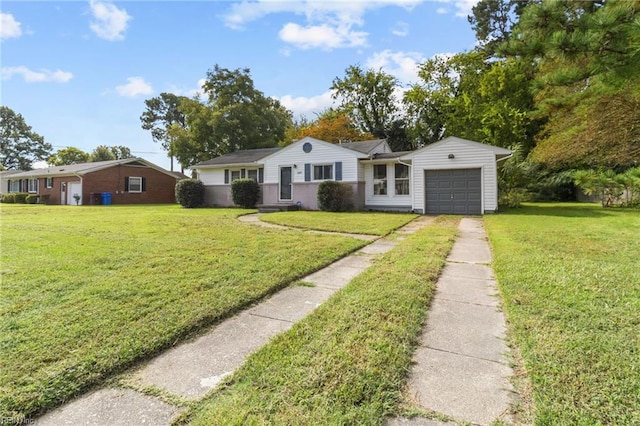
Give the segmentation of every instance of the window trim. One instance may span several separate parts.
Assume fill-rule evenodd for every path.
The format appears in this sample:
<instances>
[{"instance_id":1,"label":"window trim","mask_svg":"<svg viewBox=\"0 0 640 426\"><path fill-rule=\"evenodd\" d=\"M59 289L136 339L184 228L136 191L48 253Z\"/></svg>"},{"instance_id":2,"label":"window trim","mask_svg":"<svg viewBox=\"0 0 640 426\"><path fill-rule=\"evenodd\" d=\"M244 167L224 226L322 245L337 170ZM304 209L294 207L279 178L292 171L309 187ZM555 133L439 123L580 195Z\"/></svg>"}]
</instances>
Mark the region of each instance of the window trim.
<instances>
[{"instance_id":1,"label":"window trim","mask_svg":"<svg viewBox=\"0 0 640 426\"><path fill-rule=\"evenodd\" d=\"M46 177L45 180L45 188L48 189L52 189L53 187L53 177Z\"/></svg>"},{"instance_id":2,"label":"window trim","mask_svg":"<svg viewBox=\"0 0 640 426\"><path fill-rule=\"evenodd\" d=\"M408 165L400 163L394 163L394 195L401 196L406 196L410 195L411 191L410 184L410 168ZM397 170L398 166L402 166L406 168L407 174L407 178L399 177L397 175ZM406 193L398 193L398 183L406 183L406 187L407 191Z\"/></svg>"},{"instance_id":3,"label":"window trim","mask_svg":"<svg viewBox=\"0 0 640 426\"><path fill-rule=\"evenodd\" d=\"M39 179L37 178L29 178L28 181L27 187L28 191L26 192L31 193L38 193L39 183ZM35 188L32 187L32 183L35 183Z\"/></svg>"},{"instance_id":4,"label":"window trim","mask_svg":"<svg viewBox=\"0 0 640 426\"><path fill-rule=\"evenodd\" d=\"M386 163L384 164L374 164L372 172L373 172L373 196L388 196L388 168ZM376 168L384 168L384 178L376 177ZM384 192L380 191L382 188Z\"/></svg>"},{"instance_id":5,"label":"window trim","mask_svg":"<svg viewBox=\"0 0 640 426\"><path fill-rule=\"evenodd\" d=\"M242 167L240 168L228 168L224 170L225 178L225 184L230 185L234 180L238 179L249 178L254 179L251 177L249 177L249 172L255 172L255 178L254 180L258 183L262 183L260 180L261 174L264 174L259 171L264 168L260 167L254 167L248 168ZM239 177L233 178L233 173L237 173Z\"/></svg>"},{"instance_id":6,"label":"window trim","mask_svg":"<svg viewBox=\"0 0 640 426\"><path fill-rule=\"evenodd\" d=\"M143 191L143 178L138 176L131 176L129 177L128 178L128 191L126 192L133 193L142 193ZM139 190L132 190L132 180L133 180L136 179L139 181Z\"/></svg>"},{"instance_id":7,"label":"window trim","mask_svg":"<svg viewBox=\"0 0 640 426\"><path fill-rule=\"evenodd\" d=\"M20 192L20 180L10 180L11 184L11 188L9 192L12 193L16 193Z\"/></svg>"},{"instance_id":8,"label":"window trim","mask_svg":"<svg viewBox=\"0 0 640 426\"><path fill-rule=\"evenodd\" d=\"M334 168L335 168L333 163L318 163L316 164L312 164L312 181L319 182L330 180L334 180ZM322 177L317 179L316 175L316 168L320 167L322 171ZM330 177L324 177L326 167L329 167L329 171Z\"/></svg>"}]
</instances>

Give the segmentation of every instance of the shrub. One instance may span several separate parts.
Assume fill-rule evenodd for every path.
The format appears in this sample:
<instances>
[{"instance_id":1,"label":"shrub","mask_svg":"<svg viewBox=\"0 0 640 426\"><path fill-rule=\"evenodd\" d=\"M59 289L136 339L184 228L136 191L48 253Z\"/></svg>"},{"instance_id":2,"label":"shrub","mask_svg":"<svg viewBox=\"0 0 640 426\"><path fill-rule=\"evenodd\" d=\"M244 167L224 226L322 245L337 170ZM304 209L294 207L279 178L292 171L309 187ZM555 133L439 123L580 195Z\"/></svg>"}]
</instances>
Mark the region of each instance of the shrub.
<instances>
[{"instance_id":1,"label":"shrub","mask_svg":"<svg viewBox=\"0 0 640 426\"><path fill-rule=\"evenodd\" d=\"M186 208L194 208L201 207L204 205L205 187L202 181L195 179L183 179L176 184L175 191L175 197L177 202Z\"/></svg>"},{"instance_id":2,"label":"shrub","mask_svg":"<svg viewBox=\"0 0 640 426\"><path fill-rule=\"evenodd\" d=\"M353 204L352 200L353 192L351 186L344 183L333 181L323 181L318 188L317 200L320 209L324 211L336 212L349 211L353 209Z\"/></svg>"},{"instance_id":3,"label":"shrub","mask_svg":"<svg viewBox=\"0 0 640 426\"><path fill-rule=\"evenodd\" d=\"M521 188L513 188L508 190L501 193L499 197L499 206L505 206L511 208L520 208L522 202L527 201L528 197L527 191Z\"/></svg>"},{"instance_id":4,"label":"shrub","mask_svg":"<svg viewBox=\"0 0 640 426\"><path fill-rule=\"evenodd\" d=\"M25 193L15 193L14 196L15 203L24 204L26 203L26 199L29 194Z\"/></svg>"},{"instance_id":5,"label":"shrub","mask_svg":"<svg viewBox=\"0 0 640 426\"><path fill-rule=\"evenodd\" d=\"M3 194L1 202L3 203L15 203L15 194L11 193L10 193Z\"/></svg>"},{"instance_id":6,"label":"shrub","mask_svg":"<svg viewBox=\"0 0 640 426\"><path fill-rule=\"evenodd\" d=\"M235 205L245 208L255 208L255 207L259 200L260 194L260 186L254 179L235 179L231 185L232 199Z\"/></svg>"},{"instance_id":7,"label":"shrub","mask_svg":"<svg viewBox=\"0 0 640 426\"><path fill-rule=\"evenodd\" d=\"M39 196L35 194L31 194L27 196L25 200L27 204L35 204L38 202Z\"/></svg>"}]
</instances>

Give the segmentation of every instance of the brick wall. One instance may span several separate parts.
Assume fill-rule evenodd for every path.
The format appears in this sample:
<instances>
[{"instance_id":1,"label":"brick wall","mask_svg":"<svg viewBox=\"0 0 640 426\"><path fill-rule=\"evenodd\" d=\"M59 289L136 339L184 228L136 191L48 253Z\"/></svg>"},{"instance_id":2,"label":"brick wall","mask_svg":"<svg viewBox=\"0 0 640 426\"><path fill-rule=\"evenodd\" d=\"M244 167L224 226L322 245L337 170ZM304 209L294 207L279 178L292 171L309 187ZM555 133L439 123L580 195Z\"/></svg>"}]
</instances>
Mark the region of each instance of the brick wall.
<instances>
[{"instance_id":1,"label":"brick wall","mask_svg":"<svg viewBox=\"0 0 640 426\"><path fill-rule=\"evenodd\" d=\"M90 204L92 193L110 192L112 196L112 204L136 204L175 203L175 187L177 179L154 169L143 166L125 165L120 165L84 175L83 180L83 204ZM125 192L125 181L126 177L141 177L145 179L145 191L138 193Z\"/></svg>"}]
</instances>

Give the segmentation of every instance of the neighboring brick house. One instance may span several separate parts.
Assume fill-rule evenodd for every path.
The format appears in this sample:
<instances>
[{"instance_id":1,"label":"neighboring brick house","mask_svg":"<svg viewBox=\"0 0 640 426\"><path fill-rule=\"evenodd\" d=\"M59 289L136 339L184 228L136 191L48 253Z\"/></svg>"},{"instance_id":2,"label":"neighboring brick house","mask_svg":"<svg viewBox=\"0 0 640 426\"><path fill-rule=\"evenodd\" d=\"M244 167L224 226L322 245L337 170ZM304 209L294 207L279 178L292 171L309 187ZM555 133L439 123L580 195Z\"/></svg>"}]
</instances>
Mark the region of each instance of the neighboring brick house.
<instances>
[{"instance_id":1,"label":"neighboring brick house","mask_svg":"<svg viewBox=\"0 0 640 426\"><path fill-rule=\"evenodd\" d=\"M101 204L102 193L110 193L111 204L138 204L175 203L175 186L179 176L141 158L126 159L58 166L16 173L6 177L4 192L25 192L46 197L48 204L76 205L75 194L80 196L79 205Z\"/></svg>"}]
</instances>

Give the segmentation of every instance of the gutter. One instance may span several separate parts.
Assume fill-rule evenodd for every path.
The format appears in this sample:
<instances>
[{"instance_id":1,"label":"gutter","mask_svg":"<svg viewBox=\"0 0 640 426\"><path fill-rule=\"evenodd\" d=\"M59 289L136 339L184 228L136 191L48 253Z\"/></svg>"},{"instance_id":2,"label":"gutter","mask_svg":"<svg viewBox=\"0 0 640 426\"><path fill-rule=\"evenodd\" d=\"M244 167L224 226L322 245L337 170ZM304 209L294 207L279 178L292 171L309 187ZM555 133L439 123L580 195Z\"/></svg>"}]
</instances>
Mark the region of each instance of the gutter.
<instances>
[{"instance_id":1,"label":"gutter","mask_svg":"<svg viewBox=\"0 0 640 426\"><path fill-rule=\"evenodd\" d=\"M496 163L500 162L501 161L506 160L512 157L513 157L513 153L512 153L508 155L499 159L496 159Z\"/></svg>"}]
</instances>

